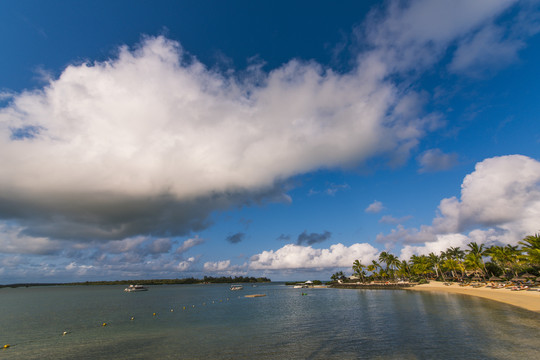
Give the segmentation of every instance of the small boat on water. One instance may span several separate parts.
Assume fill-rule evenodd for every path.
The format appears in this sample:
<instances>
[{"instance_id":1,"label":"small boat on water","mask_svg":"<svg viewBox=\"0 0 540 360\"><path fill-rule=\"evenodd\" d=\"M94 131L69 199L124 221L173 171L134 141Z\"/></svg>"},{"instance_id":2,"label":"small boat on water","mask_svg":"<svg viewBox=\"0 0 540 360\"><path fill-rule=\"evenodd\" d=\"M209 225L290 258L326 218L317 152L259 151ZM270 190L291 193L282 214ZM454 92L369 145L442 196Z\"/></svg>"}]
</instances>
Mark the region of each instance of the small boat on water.
<instances>
[{"instance_id":1,"label":"small boat on water","mask_svg":"<svg viewBox=\"0 0 540 360\"><path fill-rule=\"evenodd\" d=\"M243 288L243 286L241 285L231 285L230 288L231 292L232 291L242 290Z\"/></svg>"},{"instance_id":2,"label":"small boat on water","mask_svg":"<svg viewBox=\"0 0 540 360\"><path fill-rule=\"evenodd\" d=\"M147 288L142 285L129 285L129 287L125 288L124 291L127 292L148 291L148 288Z\"/></svg>"}]
</instances>

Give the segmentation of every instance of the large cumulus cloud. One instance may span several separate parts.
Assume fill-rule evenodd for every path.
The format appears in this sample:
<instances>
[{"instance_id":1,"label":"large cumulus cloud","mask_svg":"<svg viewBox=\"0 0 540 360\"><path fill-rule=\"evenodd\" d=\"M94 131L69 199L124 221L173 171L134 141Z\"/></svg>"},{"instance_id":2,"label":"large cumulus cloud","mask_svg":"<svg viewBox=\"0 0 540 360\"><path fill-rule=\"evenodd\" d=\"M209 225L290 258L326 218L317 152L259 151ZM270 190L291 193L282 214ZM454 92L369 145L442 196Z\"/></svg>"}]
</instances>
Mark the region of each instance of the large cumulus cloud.
<instances>
[{"instance_id":1,"label":"large cumulus cloud","mask_svg":"<svg viewBox=\"0 0 540 360\"><path fill-rule=\"evenodd\" d=\"M0 168L0 217L18 220L27 234L62 239L119 239L149 232L161 236L180 235L206 226L206 218L211 211L249 202L256 198L280 197L278 183L288 177L322 167L334 167L355 163L381 152L391 152L416 141L423 135L427 120L415 118L389 121L390 107L400 101L394 86L372 75L369 69L361 73L338 75L315 64L292 61L266 75L262 85L228 78L208 70L196 60L185 55L178 43L159 37L146 39L136 50L121 49L117 58L104 62L68 66L59 77L43 89L16 95L8 106L0 110Z\"/></svg>"},{"instance_id":2,"label":"large cumulus cloud","mask_svg":"<svg viewBox=\"0 0 540 360\"><path fill-rule=\"evenodd\" d=\"M413 253L439 252L451 246L465 247L471 241L488 244L516 244L526 236L540 232L540 162L527 156L519 155L508 155L486 159L476 164L475 170L465 177L462 184L460 198L452 197L441 200L438 213L431 224L418 229L399 226L388 235L378 235L378 241L384 243L405 243L402 256L406 258Z\"/></svg>"},{"instance_id":3,"label":"large cumulus cloud","mask_svg":"<svg viewBox=\"0 0 540 360\"><path fill-rule=\"evenodd\" d=\"M106 61L70 65L41 89L14 94L5 92L0 96L9 103L0 110L0 218L8 222L14 235L44 242L43 248L55 249L57 240L93 241L126 239L148 234L165 239L208 227L208 217L213 211L270 199L286 200L281 184L290 177L318 169L350 166L382 154L397 165L405 159L426 133L441 125L438 115L422 113L425 99L409 85L401 86L397 79L430 66L442 56L448 47L474 33L492 25L497 16L513 4L507 1L453 2L412 1L404 3L392 2L385 10L371 13L361 31L368 49L358 55L351 72L337 73L313 61L293 60L267 73L255 66L247 69L239 76L212 71L184 51L178 42L161 37L147 37L135 48L121 47L116 56ZM155 247L157 252L170 247L163 241ZM504 37L488 37L491 44ZM516 51L521 47L507 47ZM475 43L485 38L478 36Z\"/></svg>"}]
</instances>

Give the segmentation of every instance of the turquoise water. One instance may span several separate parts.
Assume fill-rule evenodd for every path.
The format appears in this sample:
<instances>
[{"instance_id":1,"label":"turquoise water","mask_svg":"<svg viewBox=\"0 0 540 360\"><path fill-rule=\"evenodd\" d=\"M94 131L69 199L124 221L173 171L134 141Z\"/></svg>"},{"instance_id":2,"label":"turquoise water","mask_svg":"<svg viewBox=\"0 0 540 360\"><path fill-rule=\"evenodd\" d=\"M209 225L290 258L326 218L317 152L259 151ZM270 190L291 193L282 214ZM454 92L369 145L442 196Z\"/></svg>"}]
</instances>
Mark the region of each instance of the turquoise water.
<instances>
[{"instance_id":1,"label":"turquoise water","mask_svg":"<svg viewBox=\"0 0 540 360\"><path fill-rule=\"evenodd\" d=\"M496 359L537 358L540 353L540 314L487 300L459 295L389 290L295 289L273 283L253 287L246 285L243 291L230 292L227 285L185 285L151 286L148 292L125 293L122 286L37 287L0 289L0 345L11 344L10 348L0 351L0 359ZM259 298L245 298L244 294L267 294Z\"/></svg>"}]
</instances>

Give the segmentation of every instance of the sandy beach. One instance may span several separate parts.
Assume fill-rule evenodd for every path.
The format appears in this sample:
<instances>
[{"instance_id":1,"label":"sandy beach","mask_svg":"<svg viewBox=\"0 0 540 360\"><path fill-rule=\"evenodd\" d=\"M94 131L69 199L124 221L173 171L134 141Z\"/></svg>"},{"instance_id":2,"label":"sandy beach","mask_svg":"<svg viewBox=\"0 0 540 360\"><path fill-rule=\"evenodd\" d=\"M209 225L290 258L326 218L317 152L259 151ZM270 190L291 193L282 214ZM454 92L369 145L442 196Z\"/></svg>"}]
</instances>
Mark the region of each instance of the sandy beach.
<instances>
[{"instance_id":1,"label":"sandy beach","mask_svg":"<svg viewBox=\"0 0 540 360\"><path fill-rule=\"evenodd\" d=\"M442 282L435 282L433 281L428 284L419 285L406 289L412 291L427 291L451 293L468 295L480 297L497 301L512 305L536 312L540 312L540 291L512 291L509 289L495 289L484 287L474 288L470 286L466 286L462 287L457 284L453 284L449 286L444 285Z\"/></svg>"}]
</instances>

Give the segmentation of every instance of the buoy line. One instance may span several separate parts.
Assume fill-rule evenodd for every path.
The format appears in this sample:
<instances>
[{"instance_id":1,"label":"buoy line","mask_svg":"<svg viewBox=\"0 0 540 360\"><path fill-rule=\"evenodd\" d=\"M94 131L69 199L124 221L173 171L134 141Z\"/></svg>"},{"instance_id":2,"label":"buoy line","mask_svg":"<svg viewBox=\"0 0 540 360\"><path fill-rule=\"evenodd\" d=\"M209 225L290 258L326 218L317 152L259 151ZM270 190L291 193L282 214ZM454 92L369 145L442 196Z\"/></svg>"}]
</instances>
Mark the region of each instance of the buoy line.
<instances>
[{"instance_id":1,"label":"buoy line","mask_svg":"<svg viewBox=\"0 0 540 360\"><path fill-rule=\"evenodd\" d=\"M73 333L77 333L83 330L89 330L98 326L82 326L81 328L77 329L70 328L70 329L59 332L53 335L21 341L14 344L6 344L2 346L2 350L6 350L12 348L12 347L35 342L42 342L46 340L52 339L58 336L65 337L65 336ZM216 300L212 300L212 304L224 303L223 299ZM102 322L100 328L109 327L109 322ZM161 317L158 316L159 312L153 312L152 317L157 319ZM129 322L135 321L135 316L129 316ZM209 300L201 303L205 307L211 301ZM198 309L197 304L192 304L191 309ZM187 310L190 308L187 306L178 305L182 307L183 310ZM114 321L113 324L122 324L125 322L119 321ZM174 313L174 307L170 308L170 313ZM225 302L231 300L228 298L226 298ZM241 298L240 296L237 298Z\"/></svg>"}]
</instances>

